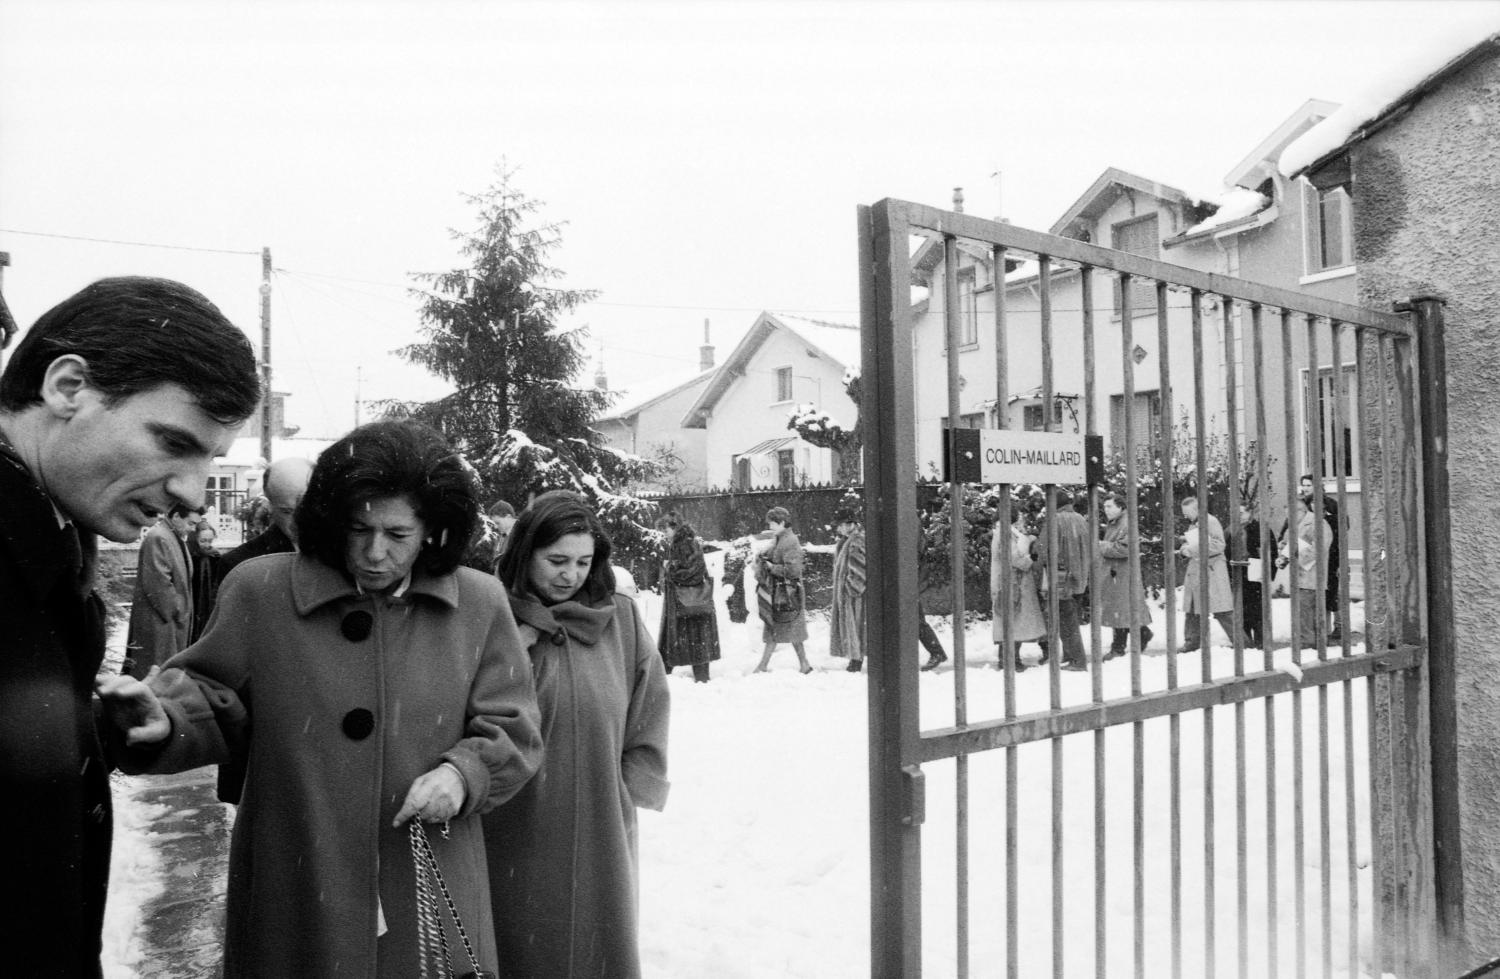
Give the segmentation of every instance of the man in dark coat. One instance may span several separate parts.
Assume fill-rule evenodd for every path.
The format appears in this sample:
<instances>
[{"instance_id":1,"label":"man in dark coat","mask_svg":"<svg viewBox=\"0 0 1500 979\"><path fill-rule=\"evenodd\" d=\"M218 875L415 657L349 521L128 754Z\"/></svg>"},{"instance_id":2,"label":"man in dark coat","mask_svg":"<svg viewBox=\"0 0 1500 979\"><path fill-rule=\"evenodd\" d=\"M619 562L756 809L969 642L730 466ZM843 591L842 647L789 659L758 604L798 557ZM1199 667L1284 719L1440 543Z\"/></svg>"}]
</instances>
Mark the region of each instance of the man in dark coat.
<instances>
[{"instance_id":1,"label":"man in dark coat","mask_svg":"<svg viewBox=\"0 0 1500 979\"><path fill-rule=\"evenodd\" d=\"M264 485L267 500L271 507L270 526L266 531L226 553L218 563L218 573L220 582L237 565L248 559L274 553L287 553L296 550L295 510L306 491L314 463L304 458L288 457L272 462L266 471Z\"/></svg>"},{"instance_id":2,"label":"man in dark coat","mask_svg":"<svg viewBox=\"0 0 1500 979\"><path fill-rule=\"evenodd\" d=\"M1089 590L1093 550L1087 521L1072 507L1073 495L1059 488L1056 500L1056 577L1046 579L1048 590L1056 592L1058 607L1057 627L1063 656L1060 668L1070 670L1087 670L1087 659L1080 633L1079 597ZM1038 540L1039 564L1051 571L1048 556L1052 532L1048 528ZM1049 637L1049 648L1058 648L1058 637Z\"/></svg>"},{"instance_id":3,"label":"man in dark coat","mask_svg":"<svg viewBox=\"0 0 1500 979\"><path fill-rule=\"evenodd\" d=\"M194 615L191 564L185 538L195 526L198 514L188 506L177 504L148 531L140 543L136 584L133 594L125 660L120 671L142 680L152 666L161 664L186 647L190 640Z\"/></svg>"},{"instance_id":4,"label":"man in dark coat","mask_svg":"<svg viewBox=\"0 0 1500 979\"><path fill-rule=\"evenodd\" d=\"M0 961L7 976L98 977L112 826L108 768L95 718L97 690L106 716L129 718L161 711L148 688L133 677L98 677L105 641L103 606L93 589L97 534L127 543L176 503L198 508L213 458L225 452L258 399L255 359L248 341L204 296L178 283L141 277L97 281L39 318L13 353L0 382L0 800Z\"/></svg>"}]
</instances>

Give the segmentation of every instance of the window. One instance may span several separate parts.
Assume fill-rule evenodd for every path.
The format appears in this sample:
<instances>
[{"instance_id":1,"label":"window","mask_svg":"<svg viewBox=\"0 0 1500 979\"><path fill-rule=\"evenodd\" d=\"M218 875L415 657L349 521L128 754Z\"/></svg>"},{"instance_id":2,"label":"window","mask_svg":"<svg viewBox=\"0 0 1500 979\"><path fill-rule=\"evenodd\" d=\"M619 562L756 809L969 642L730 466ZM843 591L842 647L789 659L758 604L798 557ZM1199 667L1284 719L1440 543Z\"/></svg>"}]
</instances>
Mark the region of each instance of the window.
<instances>
[{"instance_id":1,"label":"window","mask_svg":"<svg viewBox=\"0 0 1500 979\"><path fill-rule=\"evenodd\" d=\"M985 427L986 412L980 412L960 414L957 426L950 426L948 416L942 416L941 427L945 429L951 427L970 429L979 429Z\"/></svg>"},{"instance_id":2,"label":"window","mask_svg":"<svg viewBox=\"0 0 1500 979\"><path fill-rule=\"evenodd\" d=\"M775 374L776 378L776 399L779 403L793 400L793 380L791 367L776 368Z\"/></svg>"},{"instance_id":3,"label":"window","mask_svg":"<svg viewBox=\"0 0 1500 979\"><path fill-rule=\"evenodd\" d=\"M1133 409L1126 415L1124 394L1112 395L1110 399L1111 451L1123 455L1126 443L1127 422L1133 439L1138 459L1152 456L1159 450L1161 434L1161 401L1159 391L1134 392Z\"/></svg>"},{"instance_id":4,"label":"window","mask_svg":"<svg viewBox=\"0 0 1500 979\"><path fill-rule=\"evenodd\" d=\"M1324 479L1335 479L1340 475L1350 478L1358 478L1358 402L1356 388L1356 370L1354 365L1344 365L1342 369L1346 391L1340 419L1334 416L1337 397L1336 378L1333 367L1322 367L1318 370L1316 428L1310 423L1307 427L1308 438L1304 449L1308 463L1302 471L1314 471L1314 461L1316 457L1315 430L1321 430L1323 456L1320 475ZM1304 418L1309 417L1306 411L1307 388L1303 386ZM1307 374L1303 371L1304 386Z\"/></svg>"},{"instance_id":5,"label":"window","mask_svg":"<svg viewBox=\"0 0 1500 979\"><path fill-rule=\"evenodd\" d=\"M205 506L214 508L219 514L232 513L235 507L235 494L233 489L234 477L228 474L216 474L207 476L205 487Z\"/></svg>"},{"instance_id":6,"label":"window","mask_svg":"<svg viewBox=\"0 0 1500 979\"><path fill-rule=\"evenodd\" d=\"M1032 404L1028 404L1023 407L1023 428L1027 431L1045 431L1043 404L1039 401ZM1063 415L1061 401L1053 400L1053 423L1056 430L1060 431Z\"/></svg>"},{"instance_id":7,"label":"window","mask_svg":"<svg viewBox=\"0 0 1500 979\"><path fill-rule=\"evenodd\" d=\"M742 491L751 489L752 470L750 458L742 457L735 461L734 468L733 485L734 489Z\"/></svg>"},{"instance_id":8,"label":"window","mask_svg":"<svg viewBox=\"0 0 1500 979\"><path fill-rule=\"evenodd\" d=\"M782 488L790 488L795 485L796 475L796 468L793 449L783 449L777 451L778 485Z\"/></svg>"},{"instance_id":9,"label":"window","mask_svg":"<svg viewBox=\"0 0 1500 979\"><path fill-rule=\"evenodd\" d=\"M1159 256L1158 216L1154 213L1114 225L1112 229L1113 247L1117 250L1156 260ZM1154 280L1144 280L1132 276L1130 299L1132 317L1156 313L1156 286ZM1120 316L1121 306L1120 281L1116 279L1114 285L1114 307L1116 316Z\"/></svg>"},{"instance_id":10,"label":"window","mask_svg":"<svg viewBox=\"0 0 1500 979\"><path fill-rule=\"evenodd\" d=\"M1312 274L1353 264L1351 238L1350 199L1346 190L1340 186L1321 191L1304 181L1304 228L1307 273Z\"/></svg>"},{"instance_id":11,"label":"window","mask_svg":"<svg viewBox=\"0 0 1500 979\"><path fill-rule=\"evenodd\" d=\"M965 347L978 345L978 319L975 270L971 267L959 272L960 316L959 335L960 345Z\"/></svg>"}]
</instances>

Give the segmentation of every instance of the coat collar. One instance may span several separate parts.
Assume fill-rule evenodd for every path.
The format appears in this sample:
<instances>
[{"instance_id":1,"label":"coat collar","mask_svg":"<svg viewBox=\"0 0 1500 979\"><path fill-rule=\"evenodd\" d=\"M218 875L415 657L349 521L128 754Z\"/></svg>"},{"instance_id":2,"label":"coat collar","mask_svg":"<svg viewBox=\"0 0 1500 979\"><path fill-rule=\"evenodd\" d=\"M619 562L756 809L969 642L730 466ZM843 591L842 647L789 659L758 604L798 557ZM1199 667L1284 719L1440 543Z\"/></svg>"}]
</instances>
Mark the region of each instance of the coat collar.
<instances>
[{"instance_id":1,"label":"coat collar","mask_svg":"<svg viewBox=\"0 0 1500 979\"><path fill-rule=\"evenodd\" d=\"M298 553L288 556L291 566L291 585L294 604L298 615L307 616L321 606L343 599L358 599L361 595L350 577L305 554ZM458 585L455 573L433 576L414 568L410 584L403 597L409 600L423 595L452 609L458 606Z\"/></svg>"},{"instance_id":2,"label":"coat collar","mask_svg":"<svg viewBox=\"0 0 1500 979\"><path fill-rule=\"evenodd\" d=\"M527 593L518 591L510 596L511 608L518 622L532 627L541 635L556 636L564 632L575 641L587 646L595 645L614 617L615 603L612 595L600 603L592 606L572 600L546 606Z\"/></svg>"},{"instance_id":3,"label":"coat collar","mask_svg":"<svg viewBox=\"0 0 1500 979\"><path fill-rule=\"evenodd\" d=\"M75 533L74 526L59 526L58 512L51 499L41 488L19 457L5 440L0 439L0 546L10 552L21 574L17 575L38 602L50 595L61 576L78 576L82 570L81 555L72 552L62 535Z\"/></svg>"}]
</instances>

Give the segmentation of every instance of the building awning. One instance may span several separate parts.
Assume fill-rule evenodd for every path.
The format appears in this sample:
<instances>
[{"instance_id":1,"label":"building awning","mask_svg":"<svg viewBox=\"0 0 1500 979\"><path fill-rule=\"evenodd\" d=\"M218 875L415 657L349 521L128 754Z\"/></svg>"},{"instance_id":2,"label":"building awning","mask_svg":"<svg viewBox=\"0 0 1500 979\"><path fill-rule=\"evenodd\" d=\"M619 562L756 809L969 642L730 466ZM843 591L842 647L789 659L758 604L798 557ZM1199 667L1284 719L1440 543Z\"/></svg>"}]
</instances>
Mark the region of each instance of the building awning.
<instances>
[{"instance_id":1,"label":"building awning","mask_svg":"<svg viewBox=\"0 0 1500 979\"><path fill-rule=\"evenodd\" d=\"M765 440L745 450L734 454L734 458L770 454L799 440L797 436L790 436Z\"/></svg>"}]
</instances>

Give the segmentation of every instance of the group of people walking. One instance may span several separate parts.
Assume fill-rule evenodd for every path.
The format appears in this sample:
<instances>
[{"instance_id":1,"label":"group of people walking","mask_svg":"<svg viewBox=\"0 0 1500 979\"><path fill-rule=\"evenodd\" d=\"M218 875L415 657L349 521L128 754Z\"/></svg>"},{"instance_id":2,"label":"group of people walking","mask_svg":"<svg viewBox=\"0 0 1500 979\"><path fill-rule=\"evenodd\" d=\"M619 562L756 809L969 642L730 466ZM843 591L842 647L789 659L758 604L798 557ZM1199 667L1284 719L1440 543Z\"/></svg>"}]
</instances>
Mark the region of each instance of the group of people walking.
<instances>
[{"instance_id":1,"label":"group of people walking","mask_svg":"<svg viewBox=\"0 0 1500 979\"><path fill-rule=\"evenodd\" d=\"M0 923L8 974L98 976L110 850L109 771L170 772L211 763L238 772L223 956L226 977L447 975L450 965L458 973L543 977L639 975L635 809L664 806L669 700L662 660L634 602L615 593L609 536L582 497L544 492L520 512L495 576L461 564L480 519L475 474L440 434L413 421L380 422L357 428L320 455L295 506L288 545L244 560L224 574L197 639L187 602L146 609L186 635L185 649L121 674L101 675L106 617L93 587L98 535L130 543L161 516L183 522L200 501L213 458L223 454L260 397L254 354L244 336L205 297L173 281L134 278L99 281L38 319L11 356L0 383L0 792L5 798L0 876L13 899ZM177 585L196 577L175 530L161 555Z\"/></svg>"}]
</instances>

